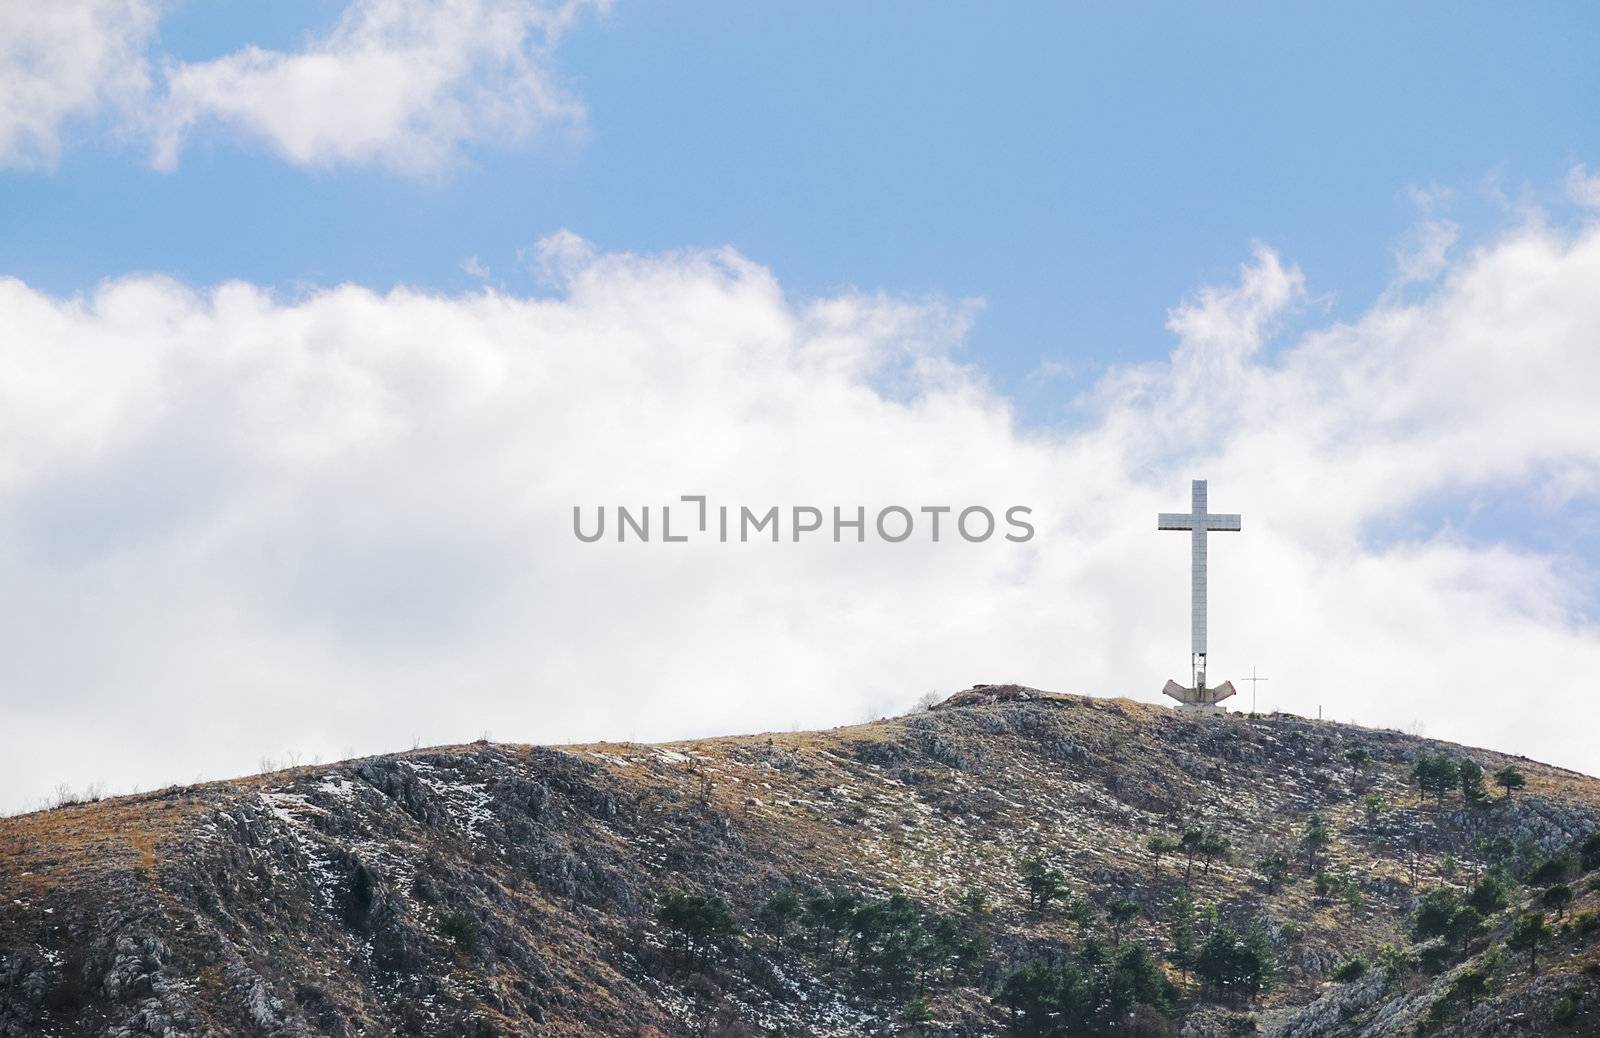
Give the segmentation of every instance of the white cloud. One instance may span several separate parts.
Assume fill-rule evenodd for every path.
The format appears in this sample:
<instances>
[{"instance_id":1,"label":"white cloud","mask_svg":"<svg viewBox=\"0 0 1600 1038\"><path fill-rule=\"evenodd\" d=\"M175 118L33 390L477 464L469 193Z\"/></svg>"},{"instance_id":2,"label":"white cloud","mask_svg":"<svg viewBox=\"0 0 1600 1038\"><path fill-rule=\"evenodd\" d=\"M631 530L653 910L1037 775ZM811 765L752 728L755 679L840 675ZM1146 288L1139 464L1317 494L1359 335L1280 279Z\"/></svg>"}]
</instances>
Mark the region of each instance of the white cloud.
<instances>
[{"instance_id":1,"label":"white cloud","mask_svg":"<svg viewBox=\"0 0 1600 1038\"><path fill-rule=\"evenodd\" d=\"M169 169L176 164L185 136L198 121L214 120L264 141L292 163L310 166L375 163L410 172L434 171L451 161L462 144L482 140L515 141L549 123L579 121L583 107L558 87L548 66L549 52L588 0L458 0L432 5L409 0L352 0L334 30L292 54L249 47L206 62L172 64L165 72L167 95L157 115L156 166Z\"/></svg>"},{"instance_id":2,"label":"white cloud","mask_svg":"<svg viewBox=\"0 0 1600 1038\"><path fill-rule=\"evenodd\" d=\"M569 230L564 229L539 240L531 250L519 250L519 260L527 264L541 284L547 287L560 287L568 283L573 276L591 266L597 253L593 244Z\"/></svg>"},{"instance_id":3,"label":"white cloud","mask_svg":"<svg viewBox=\"0 0 1600 1038\"><path fill-rule=\"evenodd\" d=\"M149 85L144 51L156 24L156 5L148 0L55 0L43 3L0 3L0 165L26 168L54 166L59 155L63 125L74 119L93 116L106 107L135 103L146 94Z\"/></svg>"},{"instance_id":4,"label":"white cloud","mask_svg":"<svg viewBox=\"0 0 1600 1038\"><path fill-rule=\"evenodd\" d=\"M1583 206L1590 208L1600 208L1600 171L1591 174L1583 164L1578 164L1569 169L1566 179L1566 188L1572 200Z\"/></svg>"},{"instance_id":5,"label":"white cloud","mask_svg":"<svg viewBox=\"0 0 1600 1038\"><path fill-rule=\"evenodd\" d=\"M1467 495L1547 512L1592 505L1599 481L1599 229L1565 235L1536 226L1474 251L1415 302L1385 301L1356 322L1320 329L1267 355L1261 344L1306 291L1301 273L1261 247L1234 285L1203 289L1170 316L1178 342L1170 362L1112 369L1081 403L1089 418L1071 431L1019 431L1005 399L952 357L973 310L862 294L796 302L764 268L728 250L641 257L598 253L569 235L543 243L563 279L557 299L333 289L286 301L243 283L202 291L148 276L109 283L87 298L55 299L13 280L0 284L0 548L0 585L7 600L6 729L14 738L0 780L13 807L63 780L126 786L236 773L289 748L326 757L491 734L504 739L639 738L836 723L899 707L925 690L997 679L1147 699L1187 665L1187 541L1155 530L1154 513L1185 506L1190 476L1211 478L1213 507L1245 514L1245 530L1213 545L1213 677L1264 671L1263 705L1398 726L1423 718L1431 735L1497 746L1600 772L1585 677L1600 666L1590 583L1569 559L1453 532L1448 502ZM778 544L578 544L570 529L573 504L665 504L698 492L732 505L1032 505L1039 535L1031 543Z\"/></svg>"},{"instance_id":6,"label":"white cloud","mask_svg":"<svg viewBox=\"0 0 1600 1038\"><path fill-rule=\"evenodd\" d=\"M151 140L156 167L174 169L187 140L203 125L219 127L265 144L287 161L303 166L376 165L411 174L433 174L457 159L465 146L485 142L499 146L522 141L545 126L581 124L584 106L562 89L552 70L552 50L585 9L606 7L609 0L351 0L330 32L289 53L247 46L210 60L189 63L158 54L159 74L153 84L148 52L163 5L154 0L54 0L0 5L0 165L48 167L56 162L64 123L111 113L121 133Z\"/></svg>"},{"instance_id":7,"label":"white cloud","mask_svg":"<svg viewBox=\"0 0 1600 1038\"><path fill-rule=\"evenodd\" d=\"M1401 285L1431 280L1444 271L1448 263L1448 251L1458 240L1460 228L1453 220L1434 218L1422 221L1412 227L1395 253L1397 282Z\"/></svg>"}]
</instances>

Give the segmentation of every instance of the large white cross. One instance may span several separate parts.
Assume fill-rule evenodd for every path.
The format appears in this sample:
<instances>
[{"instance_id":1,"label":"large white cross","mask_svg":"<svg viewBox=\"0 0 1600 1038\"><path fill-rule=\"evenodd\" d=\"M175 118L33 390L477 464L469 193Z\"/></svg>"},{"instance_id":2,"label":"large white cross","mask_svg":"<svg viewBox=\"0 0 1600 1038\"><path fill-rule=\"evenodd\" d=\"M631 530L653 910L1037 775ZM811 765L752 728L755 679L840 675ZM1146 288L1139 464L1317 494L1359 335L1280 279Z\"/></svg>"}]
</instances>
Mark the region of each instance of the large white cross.
<instances>
[{"instance_id":1,"label":"large white cross","mask_svg":"<svg viewBox=\"0 0 1600 1038\"><path fill-rule=\"evenodd\" d=\"M1205 480L1192 480L1192 509L1190 513L1159 513L1158 530L1186 530L1192 533L1191 603L1192 652L1199 660L1200 674L1204 674L1204 658L1207 652L1207 532L1239 532L1242 528L1240 514L1211 514L1207 512L1207 484Z\"/></svg>"}]
</instances>

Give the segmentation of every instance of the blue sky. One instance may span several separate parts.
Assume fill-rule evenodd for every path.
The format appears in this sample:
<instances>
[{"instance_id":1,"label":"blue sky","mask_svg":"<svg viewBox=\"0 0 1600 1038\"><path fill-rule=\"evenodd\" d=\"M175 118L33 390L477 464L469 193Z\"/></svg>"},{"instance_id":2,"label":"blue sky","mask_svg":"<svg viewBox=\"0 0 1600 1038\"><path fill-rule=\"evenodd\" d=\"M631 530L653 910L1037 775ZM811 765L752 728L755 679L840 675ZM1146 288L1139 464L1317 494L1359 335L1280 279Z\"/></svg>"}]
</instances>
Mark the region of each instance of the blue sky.
<instances>
[{"instance_id":1,"label":"blue sky","mask_svg":"<svg viewBox=\"0 0 1600 1038\"><path fill-rule=\"evenodd\" d=\"M1 8L0 94L0 732L0 810L37 803L58 781L124 788L246 773L264 756L336 757L492 735L521 742L677 737L849 722L901 709L921 694L995 680L1157 701L1165 678L1187 675L1187 542L1154 530L1154 513L1183 507L1190 478L1210 478L1213 505L1246 521L1212 550L1212 675L1266 674L1265 707L1404 728L1600 772L1593 734L1594 704L1582 676L1600 670L1600 423L1600 16L1591 4L776 5L565 0L61 0ZM1030 505L1039 533L1030 543L579 544L569 529L572 505L661 503L699 492L733 506Z\"/></svg>"},{"instance_id":2,"label":"blue sky","mask_svg":"<svg viewBox=\"0 0 1600 1038\"><path fill-rule=\"evenodd\" d=\"M518 255L544 234L567 227L606 250L649 251L729 244L773 270L791 293L823 295L845 287L985 300L968 351L1036 422L1060 418L1060 402L1111 362L1162 357L1172 346L1162 315L1196 285L1227 276L1260 239L1302 266L1322 317L1348 316L1367 306L1393 276L1389 254L1419 215L1411 188L1451 191L1446 208L1470 239L1508 221L1505 200L1552 200L1567 168L1600 155L1600 16L1586 4L1153 5L1140 11L1089 5L774 5L626 3L582 18L552 59L558 77L589 109L583 126L555 126L510 149L474 142L450 170L418 176L366 167L303 168L276 159L265 145L222 131L196 138L173 172L151 170L145 148L77 124L56 169L0 172L0 269L60 293L134 270L163 271L200 284L238 277L284 289L349 281L456 289L475 283L459 265L475 255L497 283L525 292L535 286ZM198 62L250 44L290 50L334 24L342 5L332 1L179 3L160 24L155 49L167 57ZM1055 379L1027 379L1047 359Z\"/></svg>"}]
</instances>

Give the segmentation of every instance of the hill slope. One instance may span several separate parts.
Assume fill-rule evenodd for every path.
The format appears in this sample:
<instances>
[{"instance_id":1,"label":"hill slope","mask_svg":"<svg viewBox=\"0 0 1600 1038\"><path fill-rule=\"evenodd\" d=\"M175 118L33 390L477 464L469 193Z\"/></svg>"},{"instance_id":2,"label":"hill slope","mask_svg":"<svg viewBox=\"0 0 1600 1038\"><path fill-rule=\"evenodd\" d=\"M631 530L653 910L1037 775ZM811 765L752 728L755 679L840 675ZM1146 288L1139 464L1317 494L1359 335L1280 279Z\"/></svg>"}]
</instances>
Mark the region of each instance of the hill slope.
<instances>
[{"instance_id":1,"label":"hill slope","mask_svg":"<svg viewBox=\"0 0 1600 1038\"><path fill-rule=\"evenodd\" d=\"M1491 906L1484 921L1377 961L1382 944L1413 945L1409 919L1420 894L1440 885L1465 892L1488 866L1521 878L1600 830L1600 780L1493 753L1292 716L1195 718L1132 701L1053 696L1012 686L977 686L929 712L854 727L657 745L605 744L557 749L484 743L395 754L60 808L0 821L0 1035L789 1035L1057 1033L1068 1017L1017 1009L1030 984L1062 1000L1064 970L1111 978L1135 944L1160 960L1159 988L1133 995L1109 981L1118 1009L1086 1027L1109 1034L1348 1036L1600 1034L1600 942L1596 872L1568 877L1575 896L1529 972L1526 951L1501 949L1519 914L1549 884L1508 881L1505 907ZM1443 752L1526 773L1526 789L1473 806L1454 792L1421 804L1409 776L1418 757ZM1221 930L1253 935L1278 964L1266 991L1202 984L1204 969L1174 950L1184 933L1201 942ZM1148 850L1150 836L1209 833L1210 855ZM1256 863L1280 852L1288 880L1269 893ZM1308 849L1303 838L1313 813L1326 822L1328 846ZM1329 977L1358 954L1371 966L1345 983ZM715 918L718 897L728 904L737 933L719 933ZM1031 904L1050 887L1049 869L1058 871L1066 896ZM1369 795L1389 803L1369 819ZM1011 977L1033 960L1052 967ZM1187 886L1194 914L1179 918Z\"/></svg>"}]
</instances>

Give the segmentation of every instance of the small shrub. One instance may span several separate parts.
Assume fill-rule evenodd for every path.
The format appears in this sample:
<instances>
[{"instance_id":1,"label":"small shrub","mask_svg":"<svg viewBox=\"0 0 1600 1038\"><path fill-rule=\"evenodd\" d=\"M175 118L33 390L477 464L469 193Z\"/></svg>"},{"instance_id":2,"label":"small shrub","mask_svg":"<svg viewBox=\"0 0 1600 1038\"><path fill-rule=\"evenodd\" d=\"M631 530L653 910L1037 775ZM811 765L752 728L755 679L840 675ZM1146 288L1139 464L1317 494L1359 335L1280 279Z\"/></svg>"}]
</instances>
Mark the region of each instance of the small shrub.
<instances>
[{"instance_id":1,"label":"small shrub","mask_svg":"<svg viewBox=\"0 0 1600 1038\"><path fill-rule=\"evenodd\" d=\"M440 925L440 933L454 943L459 950L466 954L473 954L478 951L480 944L480 926L474 917L464 912L453 912L444 916Z\"/></svg>"},{"instance_id":2,"label":"small shrub","mask_svg":"<svg viewBox=\"0 0 1600 1038\"><path fill-rule=\"evenodd\" d=\"M1451 918L1460 905L1460 899L1456 891L1448 887L1438 887L1420 899L1413 917L1413 936L1419 940L1445 935L1448 931Z\"/></svg>"},{"instance_id":3,"label":"small shrub","mask_svg":"<svg viewBox=\"0 0 1600 1038\"><path fill-rule=\"evenodd\" d=\"M1225 1018L1223 1025L1228 1036L1245 1036L1257 1034L1260 1026L1257 1018L1254 1014L1232 1013Z\"/></svg>"},{"instance_id":4,"label":"small shrub","mask_svg":"<svg viewBox=\"0 0 1600 1038\"><path fill-rule=\"evenodd\" d=\"M1467 903L1483 915L1488 916L1503 909L1508 902L1508 892L1504 880L1491 871L1480 878L1472 888L1467 898Z\"/></svg>"},{"instance_id":5,"label":"small shrub","mask_svg":"<svg viewBox=\"0 0 1600 1038\"><path fill-rule=\"evenodd\" d=\"M1385 972L1385 982L1387 987L1394 988L1415 969L1415 962L1403 948L1393 944L1386 944L1379 950L1378 963Z\"/></svg>"},{"instance_id":6,"label":"small shrub","mask_svg":"<svg viewBox=\"0 0 1600 1038\"><path fill-rule=\"evenodd\" d=\"M1332 974L1333 979L1340 982L1350 982L1359 979L1367 973L1369 966L1367 959L1361 954L1357 954L1337 967Z\"/></svg>"}]
</instances>

